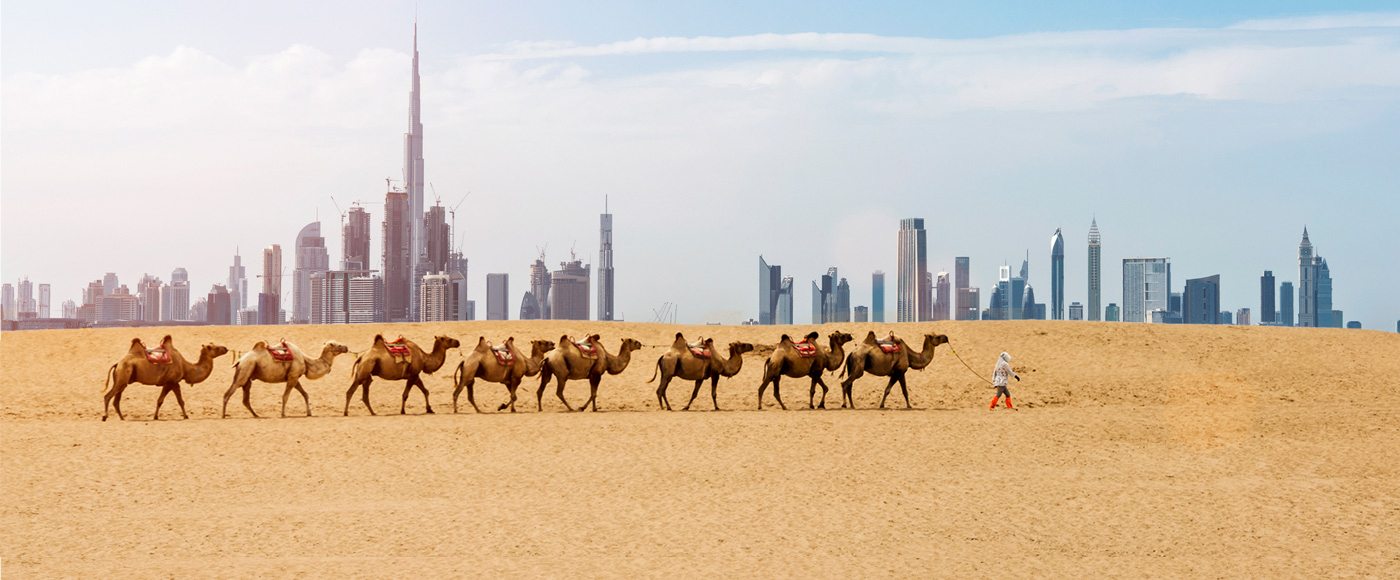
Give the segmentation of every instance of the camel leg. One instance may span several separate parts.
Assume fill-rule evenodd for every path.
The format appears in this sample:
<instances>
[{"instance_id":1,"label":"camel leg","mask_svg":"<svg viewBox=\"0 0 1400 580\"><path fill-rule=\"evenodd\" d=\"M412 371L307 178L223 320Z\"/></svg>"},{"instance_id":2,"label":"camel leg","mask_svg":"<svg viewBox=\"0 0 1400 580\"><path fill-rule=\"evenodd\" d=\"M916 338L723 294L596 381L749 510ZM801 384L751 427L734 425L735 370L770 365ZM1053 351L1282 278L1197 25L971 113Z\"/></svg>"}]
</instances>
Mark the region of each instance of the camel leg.
<instances>
[{"instance_id":1,"label":"camel leg","mask_svg":"<svg viewBox=\"0 0 1400 580\"><path fill-rule=\"evenodd\" d=\"M182 396L182 391L180 386L177 382L173 387L173 392L180 407L183 419L189 419Z\"/></svg>"},{"instance_id":2,"label":"camel leg","mask_svg":"<svg viewBox=\"0 0 1400 580\"><path fill-rule=\"evenodd\" d=\"M542 396L550 378L547 365L542 366L540 374L541 378L540 385L537 390L537 412L542 412Z\"/></svg>"},{"instance_id":3,"label":"camel leg","mask_svg":"<svg viewBox=\"0 0 1400 580\"><path fill-rule=\"evenodd\" d=\"M764 393L769 383L776 378L776 375L770 376L770 370L765 365L765 374L764 379L758 390L758 399L757 410L762 410L762 401Z\"/></svg>"},{"instance_id":4,"label":"camel leg","mask_svg":"<svg viewBox=\"0 0 1400 580\"><path fill-rule=\"evenodd\" d=\"M662 377L656 392L659 408L663 410L671 410L666 395L666 391L671 377L663 373Z\"/></svg>"},{"instance_id":5,"label":"camel leg","mask_svg":"<svg viewBox=\"0 0 1400 580\"><path fill-rule=\"evenodd\" d=\"M235 380L226 391L223 397L223 404L221 414L221 418L227 418L227 404L232 395L239 389L236 377Z\"/></svg>"},{"instance_id":6,"label":"camel leg","mask_svg":"<svg viewBox=\"0 0 1400 580\"><path fill-rule=\"evenodd\" d=\"M882 396L879 408L884 409L886 400L893 386L898 380L895 376L890 376L886 387Z\"/></svg>"},{"instance_id":7,"label":"camel leg","mask_svg":"<svg viewBox=\"0 0 1400 580\"><path fill-rule=\"evenodd\" d=\"M153 416L153 420L159 420L159 412L164 400L171 390L171 386L167 385L162 385L162 389L158 397L156 408Z\"/></svg>"},{"instance_id":8,"label":"camel leg","mask_svg":"<svg viewBox=\"0 0 1400 580\"><path fill-rule=\"evenodd\" d=\"M815 385L821 385L823 394L821 400L817 408L825 409L825 400L829 390L822 377L819 375L813 379L815 384L814 383L813 389L815 389Z\"/></svg>"},{"instance_id":9,"label":"camel leg","mask_svg":"<svg viewBox=\"0 0 1400 580\"><path fill-rule=\"evenodd\" d=\"M591 403L593 412L597 412L596 397L598 387L601 381L601 376L589 377L590 387L590 396L588 400L580 410L586 410Z\"/></svg>"},{"instance_id":10,"label":"camel leg","mask_svg":"<svg viewBox=\"0 0 1400 580\"><path fill-rule=\"evenodd\" d=\"M711 378L711 387L712 401L715 412L720 410L717 403L717 383L720 376L716 375Z\"/></svg>"},{"instance_id":11,"label":"camel leg","mask_svg":"<svg viewBox=\"0 0 1400 580\"><path fill-rule=\"evenodd\" d=\"M371 415L376 415L370 403L370 396L368 390L373 378L366 378L361 388L362 400L364 404L369 411Z\"/></svg>"},{"instance_id":12,"label":"camel leg","mask_svg":"<svg viewBox=\"0 0 1400 580\"><path fill-rule=\"evenodd\" d=\"M421 376L414 376L414 384L423 395L425 403L426 414L435 414L434 410L432 409L430 400L429 393Z\"/></svg>"},{"instance_id":13,"label":"camel leg","mask_svg":"<svg viewBox=\"0 0 1400 580\"><path fill-rule=\"evenodd\" d=\"M703 377L695 382L694 388L692 394L688 403L683 407L683 411L688 411L696 398L704 380Z\"/></svg>"},{"instance_id":14,"label":"camel leg","mask_svg":"<svg viewBox=\"0 0 1400 580\"><path fill-rule=\"evenodd\" d=\"M480 413L479 408L474 399L474 378L466 380L465 385L469 402L477 413Z\"/></svg>"},{"instance_id":15,"label":"camel leg","mask_svg":"<svg viewBox=\"0 0 1400 580\"><path fill-rule=\"evenodd\" d=\"M454 414L458 413L458 402L460 394L465 387L465 382L459 382L455 387L453 393L453 412Z\"/></svg>"},{"instance_id":16,"label":"camel leg","mask_svg":"<svg viewBox=\"0 0 1400 580\"><path fill-rule=\"evenodd\" d=\"M773 393L776 400L780 406L781 410L787 410L784 403L781 401L780 392L780 387L781 375L774 377L773 384Z\"/></svg>"},{"instance_id":17,"label":"camel leg","mask_svg":"<svg viewBox=\"0 0 1400 580\"><path fill-rule=\"evenodd\" d=\"M505 404L498 411L508 407L511 413L515 413L516 409L515 404L517 400L517 392L519 385L518 380L510 383L507 386L509 397L509 401Z\"/></svg>"},{"instance_id":18,"label":"camel leg","mask_svg":"<svg viewBox=\"0 0 1400 580\"><path fill-rule=\"evenodd\" d=\"M114 391L112 403L113 409L119 417L119 420L124 420L124 416L120 407L122 394L124 393L125 385L118 387L114 387Z\"/></svg>"},{"instance_id":19,"label":"camel leg","mask_svg":"<svg viewBox=\"0 0 1400 580\"><path fill-rule=\"evenodd\" d=\"M557 386L556 393L558 398L571 413L576 410L569 405L564 396L565 379L563 375L559 375L557 378Z\"/></svg>"},{"instance_id":20,"label":"camel leg","mask_svg":"<svg viewBox=\"0 0 1400 580\"><path fill-rule=\"evenodd\" d=\"M346 393L345 405L343 413L343 416L348 416L348 408L355 392L358 386L358 382L352 380L352 383Z\"/></svg>"},{"instance_id":21,"label":"camel leg","mask_svg":"<svg viewBox=\"0 0 1400 580\"><path fill-rule=\"evenodd\" d=\"M848 364L848 377L842 381L843 400L842 408L849 408L854 409L853 392L853 383L865 373L862 365Z\"/></svg>"},{"instance_id":22,"label":"camel leg","mask_svg":"<svg viewBox=\"0 0 1400 580\"><path fill-rule=\"evenodd\" d=\"M312 411L309 404L309 397L306 391L302 388L298 382L295 386L295 388L303 397L305 403L306 409L306 416L308 417L312 416Z\"/></svg>"},{"instance_id":23,"label":"camel leg","mask_svg":"<svg viewBox=\"0 0 1400 580\"><path fill-rule=\"evenodd\" d=\"M291 391L292 391L294 382L292 380L288 380L285 386L282 398L281 411L280 416L284 419L286 416L286 404Z\"/></svg>"},{"instance_id":24,"label":"camel leg","mask_svg":"<svg viewBox=\"0 0 1400 580\"><path fill-rule=\"evenodd\" d=\"M108 408L111 404L114 398L116 399L116 411L120 418L122 418L119 406L119 397L126 385L126 380L121 377L117 377L113 369L113 384L111 389L104 393L104 409L102 421L106 421L108 417Z\"/></svg>"},{"instance_id":25,"label":"camel leg","mask_svg":"<svg viewBox=\"0 0 1400 580\"><path fill-rule=\"evenodd\" d=\"M405 380L405 387L402 395L401 408L401 415L406 414L406 401L413 387L413 382L411 378Z\"/></svg>"},{"instance_id":26,"label":"camel leg","mask_svg":"<svg viewBox=\"0 0 1400 580\"><path fill-rule=\"evenodd\" d=\"M912 409L909 398L905 375L901 374L898 379L904 399L906 403L906 409Z\"/></svg>"},{"instance_id":27,"label":"camel leg","mask_svg":"<svg viewBox=\"0 0 1400 580\"><path fill-rule=\"evenodd\" d=\"M242 387L243 393L242 400L244 405L253 417L257 418L259 417L251 406L250 399L251 385L253 381L250 381Z\"/></svg>"}]
</instances>

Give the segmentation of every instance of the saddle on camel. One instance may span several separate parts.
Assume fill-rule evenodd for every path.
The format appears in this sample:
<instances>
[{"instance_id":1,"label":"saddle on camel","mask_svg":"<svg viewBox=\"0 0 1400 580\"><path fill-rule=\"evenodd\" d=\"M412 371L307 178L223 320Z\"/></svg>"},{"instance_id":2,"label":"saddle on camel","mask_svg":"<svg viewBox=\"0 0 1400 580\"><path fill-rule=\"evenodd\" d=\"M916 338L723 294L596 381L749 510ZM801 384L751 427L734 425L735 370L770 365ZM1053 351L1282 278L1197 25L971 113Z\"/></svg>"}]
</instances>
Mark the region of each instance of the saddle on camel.
<instances>
[{"instance_id":1,"label":"saddle on camel","mask_svg":"<svg viewBox=\"0 0 1400 580\"><path fill-rule=\"evenodd\" d=\"M709 345L713 342L702 338L692 342L686 344L691 354L698 358L705 359L709 359L712 355L712 351Z\"/></svg>"},{"instance_id":2,"label":"saddle on camel","mask_svg":"<svg viewBox=\"0 0 1400 580\"><path fill-rule=\"evenodd\" d=\"M876 341L876 345L880 348L883 353L890 354L899 352L901 348L900 344L891 331L886 339Z\"/></svg>"},{"instance_id":3,"label":"saddle on camel","mask_svg":"<svg viewBox=\"0 0 1400 580\"><path fill-rule=\"evenodd\" d=\"M515 361L515 358L513 353L509 347L505 345L491 347L492 352L499 364L504 367L511 367Z\"/></svg>"},{"instance_id":4,"label":"saddle on camel","mask_svg":"<svg viewBox=\"0 0 1400 580\"><path fill-rule=\"evenodd\" d=\"M411 350L406 339L400 335L397 339L391 342L385 342L386 351L401 362L406 362L411 355Z\"/></svg>"},{"instance_id":5,"label":"saddle on camel","mask_svg":"<svg viewBox=\"0 0 1400 580\"><path fill-rule=\"evenodd\" d=\"M575 339L574 338L573 342L583 356L587 358L597 358L598 354L592 342L590 341L585 341L581 342Z\"/></svg>"},{"instance_id":6,"label":"saddle on camel","mask_svg":"<svg viewBox=\"0 0 1400 580\"><path fill-rule=\"evenodd\" d=\"M169 351L165 347L163 345L155 348L145 349L145 354L147 361L155 365L168 365L172 363L173 359Z\"/></svg>"},{"instance_id":7,"label":"saddle on camel","mask_svg":"<svg viewBox=\"0 0 1400 580\"><path fill-rule=\"evenodd\" d=\"M794 349L800 357L807 358L814 357L817 353L817 347L815 340L820 336L815 332L806 335L801 341L796 341L792 342Z\"/></svg>"},{"instance_id":8,"label":"saddle on camel","mask_svg":"<svg viewBox=\"0 0 1400 580\"><path fill-rule=\"evenodd\" d=\"M268 342L267 351L275 361L284 362L290 362L294 360L295 356L293 352L284 339L276 343Z\"/></svg>"}]
</instances>

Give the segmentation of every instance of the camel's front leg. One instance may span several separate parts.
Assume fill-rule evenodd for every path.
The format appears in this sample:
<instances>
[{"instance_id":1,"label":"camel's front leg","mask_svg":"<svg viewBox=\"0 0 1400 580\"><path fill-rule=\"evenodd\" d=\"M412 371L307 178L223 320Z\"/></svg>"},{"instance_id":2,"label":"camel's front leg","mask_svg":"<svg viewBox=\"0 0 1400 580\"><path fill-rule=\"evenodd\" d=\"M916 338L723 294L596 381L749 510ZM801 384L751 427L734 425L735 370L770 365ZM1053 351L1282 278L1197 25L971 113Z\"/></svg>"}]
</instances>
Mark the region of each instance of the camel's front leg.
<instances>
[{"instance_id":1,"label":"camel's front leg","mask_svg":"<svg viewBox=\"0 0 1400 580\"><path fill-rule=\"evenodd\" d=\"M252 382L251 380L242 387L243 392L242 401L244 405L253 417L260 418L251 406L250 399L251 386Z\"/></svg>"},{"instance_id":2,"label":"camel's front leg","mask_svg":"<svg viewBox=\"0 0 1400 580\"><path fill-rule=\"evenodd\" d=\"M820 409L825 409L825 399L829 391L828 387L824 382L823 377L819 374L813 378L813 391L816 385L820 385L822 388L822 397L817 407ZM810 407L810 399L809 401L809 409Z\"/></svg>"},{"instance_id":3,"label":"camel's front leg","mask_svg":"<svg viewBox=\"0 0 1400 580\"><path fill-rule=\"evenodd\" d=\"M712 401L714 409L712 410L719 411L720 409L717 403L717 385L719 378L717 374L711 377L711 387Z\"/></svg>"},{"instance_id":4,"label":"camel's front leg","mask_svg":"<svg viewBox=\"0 0 1400 580\"><path fill-rule=\"evenodd\" d=\"M891 375L888 379L887 385L882 396L879 408L884 409L885 407L886 400L892 388L897 381L897 376Z\"/></svg>"},{"instance_id":5,"label":"camel's front leg","mask_svg":"<svg viewBox=\"0 0 1400 580\"><path fill-rule=\"evenodd\" d=\"M701 387L704 381L704 377L696 380L690 399L687 404L683 407L683 411L688 411L696 398Z\"/></svg>"},{"instance_id":6,"label":"camel's front leg","mask_svg":"<svg viewBox=\"0 0 1400 580\"><path fill-rule=\"evenodd\" d=\"M906 404L906 409L912 409L909 398L909 395L906 382L906 376L903 374L901 374L898 379Z\"/></svg>"},{"instance_id":7,"label":"camel's front leg","mask_svg":"<svg viewBox=\"0 0 1400 580\"><path fill-rule=\"evenodd\" d=\"M564 396L564 391L566 380L562 374L557 377L557 385L556 394L559 399L564 405L568 411L572 412L577 410L570 406Z\"/></svg>"},{"instance_id":8,"label":"camel's front leg","mask_svg":"<svg viewBox=\"0 0 1400 580\"><path fill-rule=\"evenodd\" d=\"M182 396L182 390L179 384L177 382L173 387L173 392L180 407L183 419L189 419Z\"/></svg>"},{"instance_id":9,"label":"camel's front leg","mask_svg":"<svg viewBox=\"0 0 1400 580\"><path fill-rule=\"evenodd\" d=\"M236 376L234 381L226 391L223 397L223 402L221 414L221 418L227 418L227 403L234 393L238 390L239 387Z\"/></svg>"},{"instance_id":10,"label":"camel's front leg","mask_svg":"<svg viewBox=\"0 0 1400 580\"><path fill-rule=\"evenodd\" d=\"M306 416L308 417L312 416L312 411L309 404L309 397L307 393L298 381L295 385L296 391L300 393L303 397L306 409Z\"/></svg>"},{"instance_id":11,"label":"camel's front leg","mask_svg":"<svg viewBox=\"0 0 1400 580\"><path fill-rule=\"evenodd\" d=\"M597 412L596 398L597 390L602 378L600 374L599 376L589 378L590 388L590 396L588 400L580 409L580 411L587 410L591 403L593 412Z\"/></svg>"}]
</instances>

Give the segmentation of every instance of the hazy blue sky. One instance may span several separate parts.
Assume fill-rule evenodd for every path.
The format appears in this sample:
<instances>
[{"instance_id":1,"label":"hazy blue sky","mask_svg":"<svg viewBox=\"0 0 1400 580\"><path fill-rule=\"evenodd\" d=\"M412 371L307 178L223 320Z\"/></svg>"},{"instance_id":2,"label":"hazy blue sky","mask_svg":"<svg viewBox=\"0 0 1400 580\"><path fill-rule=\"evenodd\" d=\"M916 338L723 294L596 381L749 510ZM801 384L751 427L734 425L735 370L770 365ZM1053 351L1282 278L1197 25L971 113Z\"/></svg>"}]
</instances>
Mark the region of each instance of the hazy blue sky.
<instances>
[{"instance_id":1,"label":"hazy blue sky","mask_svg":"<svg viewBox=\"0 0 1400 580\"><path fill-rule=\"evenodd\" d=\"M615 217L620 313L644 321L665 301L679 303L681 320L735 322L756 316L756 261L760 252L797 279L796 316L807 319L809 282L834 264L851 280L854 304L869 304L869 272L886 270L892 319L897 220L923 216L930 224L930 269L951 270L954 256L969 255L985 304L999 265L1031 253L1031 281L1041 301L1049 300L1049 237L1057 226L1066 232L1068 301L1085 300L1085 236L1093 215L1104 233L1105 303L1120 301L1119 263L1127 256L1171 256L1176 287L1189 277L1221 274L1224 307L1258 309L1258 277L1264 268L1297 282L1296 246L1305 223L1336 279L1335 306L1371 328L1393 329L1400 312L1400 232L1400 8L1381 2L1216 2L944 3L720 2L606 2L418 3L423 72L426 175L449 205L472 192L456 218L481 313L487 272L510 272L514 315L536 247L548 244L550 262L564 258L571 246L592 262L603 195L610 196ZM3 75L0 98L0 277L53 283L54 307L109 270L131 285L146 271L167 279L176 265L188 268L197 295L224 278L236 245L254 273L261 247L280 242L289 258L295 232L319 214L335 261L339 254L338 218L329 199L383 201L384 178L400 176L413 2L112 3L7 1L0 9Z\"/></svg>"}]
</instances>

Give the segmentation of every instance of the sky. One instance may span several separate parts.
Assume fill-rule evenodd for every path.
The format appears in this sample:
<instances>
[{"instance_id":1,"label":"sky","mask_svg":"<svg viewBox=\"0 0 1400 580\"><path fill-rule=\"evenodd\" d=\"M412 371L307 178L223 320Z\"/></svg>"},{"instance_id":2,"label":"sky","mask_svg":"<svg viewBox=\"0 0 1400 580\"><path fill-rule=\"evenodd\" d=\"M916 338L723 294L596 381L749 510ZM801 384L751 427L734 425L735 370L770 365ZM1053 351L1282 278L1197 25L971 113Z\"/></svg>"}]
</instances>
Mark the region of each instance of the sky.
<instances>
[{"instance_id":1,"label":"sky","mask_svg":"<svg viewBox=\"0 0 1400 580\"><path fill-rule=\"evenodd\" d=\"M376 255L386 178L400 179L414 13L422 56L425 176L446 206L456 205L456 240L470 259L470 291L483 314L486 273L510 273L512 316L526 287L528 266L543 247L553 264L574 253L596 263L598 219L606 195L614 217L619 314L648 322L665 303L675 304L680 322L737 322L756 317L758 255L796 279L795 318L808 320L810 283L833 265L851 282L853 305L869 305L871 271L888 272L887 319L893 320L897 220L926 218L931 271L952 270L954 256L969 256L985 307L999 267L1030 255L1031 283L1040 302L1049 301L1049 238L1060 227L1066 238L1066 302L1087 302L1086 235L1092 218L1104 233L1104 303L1121 302L1120 260L1136 256L1170 256L1177 291L1187 278L1221 274L1223 308L1258 310L1260 273L1297 283L1297 247L1304 225L1334 276L1334 306L1369 328L1393 329L1400 316L1400 229L1400 8L1380 2L704 2L238 2L6 2L0 18L0 279L52 283L55 308L110 270L131 286L147 271L168 281L174 267L188 269L196 297L224 280L236 247L253 275L262 246L281 243L289 271L294 235L319 218L334 262L340 254L338 206L361 200L374 216Z\"/></svg>"}]
</instances>

